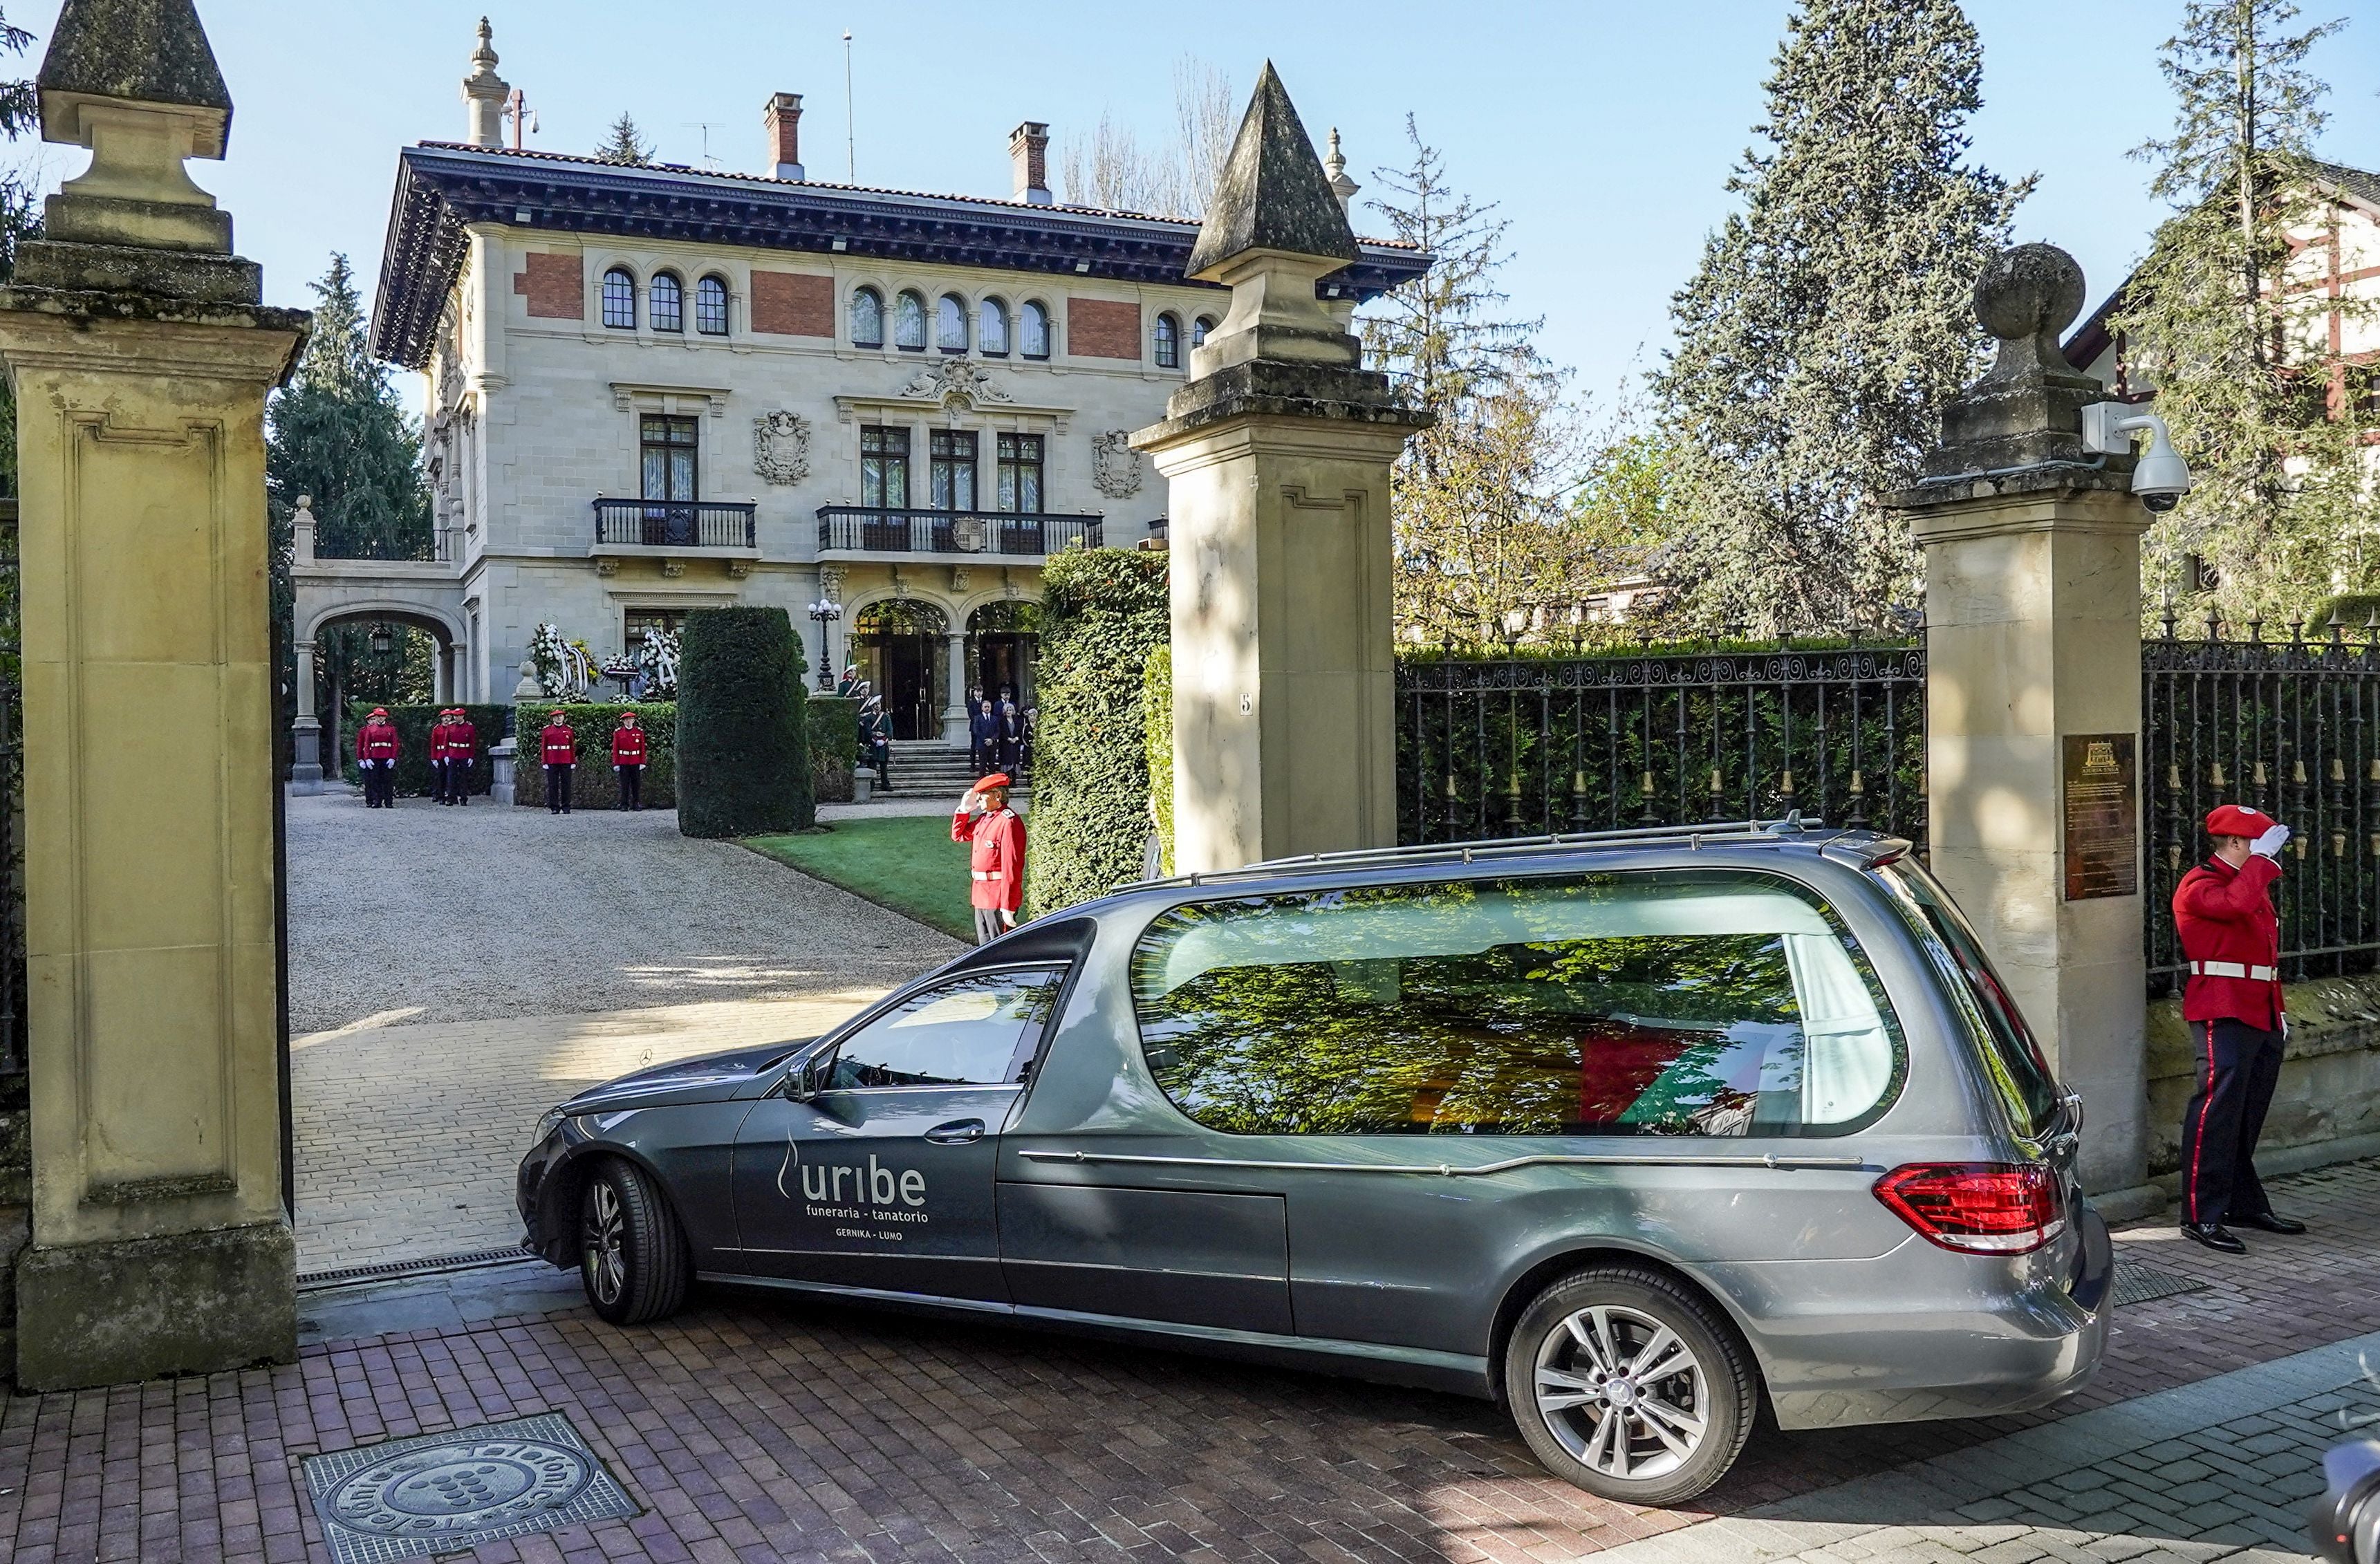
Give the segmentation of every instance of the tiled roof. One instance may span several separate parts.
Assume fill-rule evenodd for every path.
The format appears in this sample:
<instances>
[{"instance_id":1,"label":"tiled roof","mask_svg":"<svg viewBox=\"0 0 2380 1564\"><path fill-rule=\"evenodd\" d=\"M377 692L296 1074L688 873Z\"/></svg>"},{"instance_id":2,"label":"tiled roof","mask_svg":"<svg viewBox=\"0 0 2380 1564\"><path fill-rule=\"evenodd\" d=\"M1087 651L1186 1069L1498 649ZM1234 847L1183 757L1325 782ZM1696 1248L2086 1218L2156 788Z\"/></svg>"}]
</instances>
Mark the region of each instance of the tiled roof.
<instances>
[{"instance_id":1,"label":"tiled roof","mask_svg":"<svg viewBox=\"0 0 2380 1564\"><path fill-rule=\"evenodd\" d=\"M662 165L625 165L595 157L426 141L402 151L373 320L373 352L413 368L427 361L432 332L463 256L465 224L484 222L573 234L686 240L728 246L948 263L1079 277L1192 286L1184 273L1199 224L1178 218L978 197L925 193ZM1357 261L1319 285L1361 301L1423 273L1432 258L1402 241L1362 240Z\"/></svg>"}]
</instances>

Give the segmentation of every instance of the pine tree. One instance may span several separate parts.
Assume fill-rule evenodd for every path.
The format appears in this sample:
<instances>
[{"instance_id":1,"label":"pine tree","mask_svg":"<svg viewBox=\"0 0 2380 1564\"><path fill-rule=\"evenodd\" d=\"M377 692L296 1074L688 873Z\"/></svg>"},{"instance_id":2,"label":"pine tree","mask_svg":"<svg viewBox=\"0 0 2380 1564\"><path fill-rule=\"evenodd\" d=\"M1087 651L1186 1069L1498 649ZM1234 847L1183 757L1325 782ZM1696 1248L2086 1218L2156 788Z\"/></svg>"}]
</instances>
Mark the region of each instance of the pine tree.
<instances>
[{"instance_id":1,"label":"pine tree","mask_svg":"<svg viewBox=\"0 0 2380 1564\"><path fill-rule=\"evenodd\" d=\"M609 128L606 140L595 150L594 156L616 164L642 166L650 164L653 145L643 139L631 114L624 110Z\"/></svg>"},{"instance_id":2,"label":"pine tree","mask_svg":"<svg viewBox=\"0 0 2380 1564\"><path fill-rule=\"evenodd\" d=\"M275 395L270 408L266 471L273 551L273 623L285 630L291 622L294 596L290 581L291 518L296 497L309 494L317 522L317 554L333 558L426 559L433 542L428 495L420 469L420 436L368 346L366 323L347 259L334 252L322 280L312 285L318 299L313 329L290 384ZM406 632L387 654L370 651L367 627L351 624L331 628L317 641L317 672L337 697L360 696L380 700L429 699L429 656L417 632ZM341 715L326 701L317 708L334 712L324 733L334 734Z\"/></svg>"},{"instance_id":3,"label":"pine tree","mask_svg":"<svg viewBox=\"0 0 2380 1564\"><path fill-rule=\"evenodd\" d=\"M2010 215L2032 180L2008 181L1972 161L1965 124L1980 104L1981 47L1956 0L1801 0L1767 81L1767 115L1727 188L1744 202L1708 239L1698 272L1672 301L1678 341L1654 382L1670 433L1681 453L1682 528L1669 563L1682 616L1704 628L1740 626L1759 635L1882 628L1913 596L1918 564L1904 526L1877 501L1913 480L1945 401L1973 377L1984 345L1973 315L1971 285L1985 261L2006 242Z\"/></svg>"},{"instance_id":4,"label":"pine tree","mask_svg":"<svg viewBox=\"0 0 2380 1564\"><path fill-rule=\"evenodd\" d=\"M2216 567L2218 601L2228 618L2296 616L2332 591L2367 589L2380 580L2380 557L2368 516L2363 370L2327 357L2327 313L2361 314L2354 302L2332 300L2305 268L2325 266L2330 222L2312 147L2326 118L2320 105L2328 89L2307 67L2316 43L2344 25L2337 21L2293 30L2298 9L2287 0L2192 0L2179 32L2163 46L2161 67L2176 96L2175 133L2135 151L2156 166L2150 190L2178 210L2160 228L2113 316L2131 379L2147 384L2193 475L2193 491L2149 534L2147 580L2183 586L2180 557L2195 553ZM2293 240L2318 246L2293 263Z\"/></svg>"}]
</instances>

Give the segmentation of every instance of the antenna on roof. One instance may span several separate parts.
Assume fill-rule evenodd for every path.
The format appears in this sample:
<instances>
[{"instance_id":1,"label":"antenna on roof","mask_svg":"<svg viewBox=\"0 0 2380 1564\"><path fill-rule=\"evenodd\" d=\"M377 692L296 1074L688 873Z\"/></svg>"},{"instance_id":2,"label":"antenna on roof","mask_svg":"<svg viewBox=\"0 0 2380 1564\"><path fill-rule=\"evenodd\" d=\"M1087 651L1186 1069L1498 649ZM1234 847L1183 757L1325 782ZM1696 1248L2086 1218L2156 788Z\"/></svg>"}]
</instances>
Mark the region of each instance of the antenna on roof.
<instances>
[{"instance_id":1,"label":"antenna on roof","mask_svg":"<svg viewBox=\"0 0 2380 1564\"><path fill-rule=\"evenodd\" d=\"M528 108L525 93L520 88L516 87L511 91L501 111L502 116L511 119L513 129L513 148L516 151L523 151L525 132L537 130L539 127L537 115Z\"/></svg>"},{"instance_id":2,"label":"antenna on roof","mask_svg":"<svg viewBox=\"0 0 2380 1564\"><path fill-rule=\"evenodd\" d=\"M710 129L720 127L724 122L681 122L684 127L698 128L701 133L701 164L707 171L718 172L718 164L709 151L708 139Z\"/></svg>"},{"instance_id":3,"label":"antenna on roof","mask_svg":"<svg viewBox=\"0 0 2380 1564\"><path fill-rule=\"evenodd\" d=\"M856 143L852 85L852 51L853 34L847 27L841 36L845 48L846 81L846 147L847 154L846 183L856 184Z\"/></svg>"}]
</instances>

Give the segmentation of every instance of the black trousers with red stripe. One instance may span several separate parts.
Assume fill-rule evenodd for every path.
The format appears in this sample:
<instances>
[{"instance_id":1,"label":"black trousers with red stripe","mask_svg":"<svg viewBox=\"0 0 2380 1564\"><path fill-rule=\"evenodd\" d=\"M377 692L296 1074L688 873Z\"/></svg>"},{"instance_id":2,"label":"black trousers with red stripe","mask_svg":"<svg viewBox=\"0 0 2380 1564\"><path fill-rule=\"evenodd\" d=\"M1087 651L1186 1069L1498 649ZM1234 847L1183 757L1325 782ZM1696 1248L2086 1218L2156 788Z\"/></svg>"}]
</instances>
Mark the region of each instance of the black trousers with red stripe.
<instances>
[{"instance_id":1,"label":"black trousers with red stripe","mask_svg":"<svg viewBox=\"0 0 2380 1564\"><path fill-rule=\"evenodd\" d=\"M2221 1223L2228 1216L2252 1217L2270 1213L2271 1207L2253 1164L2254 1152L2277 1084L2284 1050L2284 1033L2255 1028L2234 1019L2189 1024L2196 1053L2197 1088L2181 1123L2184 1221L2201 1224Z\"/></svg>"}]
</instances>

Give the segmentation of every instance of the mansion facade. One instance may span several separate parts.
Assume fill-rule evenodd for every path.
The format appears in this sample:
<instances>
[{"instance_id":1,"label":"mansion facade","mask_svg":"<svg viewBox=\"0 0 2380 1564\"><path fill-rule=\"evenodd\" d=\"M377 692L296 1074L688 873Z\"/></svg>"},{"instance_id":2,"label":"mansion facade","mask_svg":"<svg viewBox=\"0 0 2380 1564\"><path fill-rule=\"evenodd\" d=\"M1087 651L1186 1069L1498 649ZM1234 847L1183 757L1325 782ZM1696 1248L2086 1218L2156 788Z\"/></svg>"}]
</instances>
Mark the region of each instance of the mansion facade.
<instances>
[{"instance_id":1,"label":"mansion facade","mask_svg":"<svg viewBox=\"0 0 2380 1564\"><path fill-rule=\"evenodd\" d=\"M301 517L297 570L301 732L312 703L311 641L335 622L399 623L428 630L438 643L440 699L506 701L520 684L531 633L549 621L606 660L701 606L779 605L792 614L814 666L857 661L883 697L897 737L964 743L969 689L1031 695L1034 615L1045 558L1066 546L1131 546L1163 533L1165 487L1126 436L1158 420L1229 292L1184 279L1196 223L1053 204L1046 184L1047 126L1027 122L1010 138L1014 188L1004 200L894 191L808 181L798 157L799 97L779 93L764 109L769 170L759 176L616 164L504 146L506 96L484 25L465 91L470 138L403 148L372 319L373 352L425 378L425 453L438 542L435 559L391 562L319 558ZM1357 263L1318 286L1339 314L1423 271L1428 259L1410 247L1366 241Z\"/></svg>"}]
</instances>

